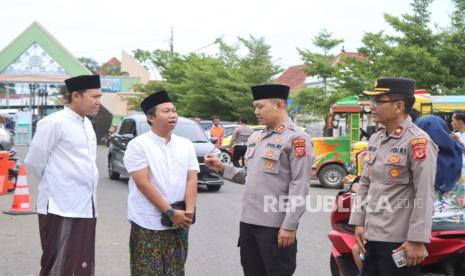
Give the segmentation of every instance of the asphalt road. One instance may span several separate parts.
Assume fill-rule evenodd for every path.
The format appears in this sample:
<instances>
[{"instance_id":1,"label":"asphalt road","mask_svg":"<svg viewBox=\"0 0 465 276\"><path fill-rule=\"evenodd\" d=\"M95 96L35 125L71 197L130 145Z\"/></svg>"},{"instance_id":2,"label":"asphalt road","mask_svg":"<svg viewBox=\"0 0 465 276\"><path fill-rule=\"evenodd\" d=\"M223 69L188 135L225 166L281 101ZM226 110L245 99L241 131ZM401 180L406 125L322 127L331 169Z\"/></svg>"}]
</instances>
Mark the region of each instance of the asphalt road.
<instances>
[{"instance_id":1,"label":"asphalt road","mask_svg":"<svg viewBox=\"0 0 465 276\"><path fill-rule=\"evenodd\" d=\"M242 275L242 270L239 259L239 251L236 246L238 235L241 195L243 186L227 182L219 192L209 192L205 189L199 188L197 211L197 222L191 229L189 233L189 253L186 266L186 275L203 276L229 276ZM96 245L96 275L129 275L129 254L128 250L129 224L126 218L127 205L127 180L111 180L107 178L106 163L107 148L99 145L98 154L98 164L101 176L98 188L98 215ZM13 216L0 213L0 276L13 275L37 275L40 267L41 248L39 240L37 215L29 215ZM297 269L295 275L300 276L314 275L321 276L330 275L329 265L330 246L326 235L330 231L329 218L329 212L322 211L318 212L305 212L301 220L298 232L298 250ZM313 198L320 196L327 196L326 200L333 198L337 191L324 189L312 184L310 192ZM37 186L38 181L29 175L28 180L32 204L35 205ZM11 208L12 194L0 196L0 211L6 211ZM18 156L23 159L28 147L18 147ZM317 203L311 205L316 208Z\"/></svg>"}]
</instances>

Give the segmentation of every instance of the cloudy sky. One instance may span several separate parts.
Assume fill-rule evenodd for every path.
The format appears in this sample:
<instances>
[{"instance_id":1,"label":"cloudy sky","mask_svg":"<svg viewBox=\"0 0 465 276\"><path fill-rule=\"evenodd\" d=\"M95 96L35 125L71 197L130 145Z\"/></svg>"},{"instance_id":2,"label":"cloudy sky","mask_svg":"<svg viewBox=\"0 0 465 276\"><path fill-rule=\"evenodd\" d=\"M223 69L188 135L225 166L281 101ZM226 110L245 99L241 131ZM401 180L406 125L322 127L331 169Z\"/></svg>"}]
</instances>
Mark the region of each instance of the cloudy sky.
<instances>
[{"instance_id":1,"label":"cloudy sky","mask_svg":"<svg viewBox=\"0 0 465 276\"><path fill-rule=\"evenodd\" d=\"M217 52L217 47L211 45L215 38L222 37L229 43L235 42L237 37L246 37L250 35L257 37L265 37L266 42L272 46L271 53L276 63L284 67L301 63L296 48L312 48L311 39L324 28L333 33L334 37L343 39L346 51L355 51L361 44L361 38L365 32L392 31L384 21L383 14L399 15L410 11L409 0L297 0L280 1L272 0L238 0L232 1L210 0L185 1L175 0L133 0L129 1L113 0L81 0L77 1L61 0L15 0L2 2L0 21L0 49L2 49L34 21L38 21L70 51L77 56L88 56L102 63L114 56L119 57L122 49L129 51L138 48L150 50L157 49L167 49L171 26L174 30L174 50L183 54L195 51L213 54ZM452 8L451 0L435 0L431 7L432 21L441 26L447 26Z\"/></svg>"}]
</instances>

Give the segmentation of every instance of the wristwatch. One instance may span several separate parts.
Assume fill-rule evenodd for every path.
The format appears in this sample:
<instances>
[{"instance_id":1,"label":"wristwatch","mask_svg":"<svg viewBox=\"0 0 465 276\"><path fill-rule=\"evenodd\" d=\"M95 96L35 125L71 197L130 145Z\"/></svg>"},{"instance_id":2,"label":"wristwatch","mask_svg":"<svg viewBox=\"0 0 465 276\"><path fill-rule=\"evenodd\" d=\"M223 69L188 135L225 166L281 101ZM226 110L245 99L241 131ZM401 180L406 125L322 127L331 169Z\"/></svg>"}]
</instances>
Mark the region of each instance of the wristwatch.
<instances>
[{"instance_id":1,"label":"wristwatch","mask_svg":"<svg viewBox=\"0 0 465 276\"><path fill-rule=\"evenodd\" d=\"M167 215L169 219L170 218L174 215L174 209L170 207L165 213L166 217Z\"/></svg>"}]
</instances>

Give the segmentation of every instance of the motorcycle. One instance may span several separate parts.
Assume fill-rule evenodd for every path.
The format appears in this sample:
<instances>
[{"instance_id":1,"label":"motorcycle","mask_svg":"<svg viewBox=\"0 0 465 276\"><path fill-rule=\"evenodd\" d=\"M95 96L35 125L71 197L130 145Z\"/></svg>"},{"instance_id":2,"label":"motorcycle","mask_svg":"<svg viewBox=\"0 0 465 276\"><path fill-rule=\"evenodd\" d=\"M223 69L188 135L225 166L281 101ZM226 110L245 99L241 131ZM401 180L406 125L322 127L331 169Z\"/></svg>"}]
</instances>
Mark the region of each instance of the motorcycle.
<instances>
[{"instance_id":1,"label":"motorcycle","mask_svg":"<svg viewBox=\"0 0 465 276\"><path fill-rule=\"evenodd\" d=\"M360 176L360 170L352 169L350 174L346 179L350 181L344 190L339 192L336 197L336 203L330 217L332 230L329 232L328 237L331 243L330 267L332 276L356 276L359 272L356 262L353 249L357 247L354 235L355 227L348 224L350 215L350 210L355 193L352 190L353 186L358 180ZM465 276L465 224L447 223L433 224L432 234L432 238L427 248L429 256L421 263L422 275L437 276ZM359 165L364 154L360 153L355 155L355 161L352 165Z\"/></svg>"}]
</instances>

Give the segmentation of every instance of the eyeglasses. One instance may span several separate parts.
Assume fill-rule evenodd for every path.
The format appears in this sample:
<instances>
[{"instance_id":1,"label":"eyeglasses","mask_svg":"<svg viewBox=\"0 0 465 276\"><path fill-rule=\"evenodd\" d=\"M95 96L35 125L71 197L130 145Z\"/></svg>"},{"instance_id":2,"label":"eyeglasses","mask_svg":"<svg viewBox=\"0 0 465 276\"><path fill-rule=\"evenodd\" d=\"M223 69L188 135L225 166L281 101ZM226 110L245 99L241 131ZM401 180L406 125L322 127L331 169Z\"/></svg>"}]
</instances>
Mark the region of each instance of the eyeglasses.
<instances>
[{"instance_id":1,"label":"eyeglasses","mask_svg":"<svg viewBox=\"0 0 465 276\"><path fill-rule=\"evenodd\" d=\"M371 100L370 98L370 103L374 106L378 106L385 103L396 102L401 101L399 100L377 100L373 98Z\"/></svg>"}]
</instances>

